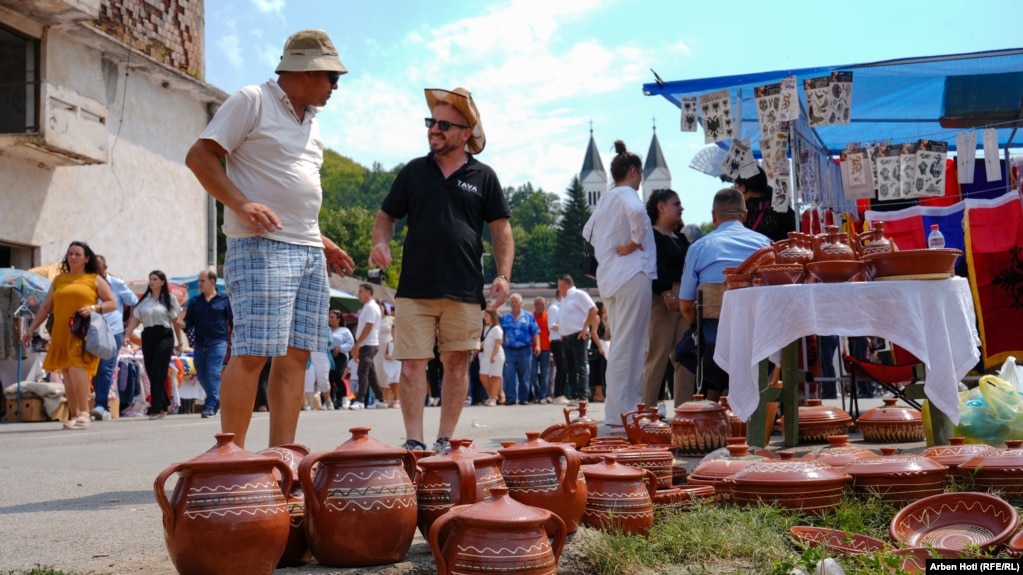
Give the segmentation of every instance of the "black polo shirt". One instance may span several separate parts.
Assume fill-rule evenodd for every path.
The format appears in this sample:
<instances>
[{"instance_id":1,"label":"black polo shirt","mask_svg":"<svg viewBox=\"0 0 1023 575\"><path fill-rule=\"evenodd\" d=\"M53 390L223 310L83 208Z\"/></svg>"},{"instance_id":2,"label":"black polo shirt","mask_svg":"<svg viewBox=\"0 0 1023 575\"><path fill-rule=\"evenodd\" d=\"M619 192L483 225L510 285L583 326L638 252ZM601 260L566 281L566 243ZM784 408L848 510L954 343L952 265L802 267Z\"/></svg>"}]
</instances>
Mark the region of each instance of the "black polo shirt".
<instances>
[{"instance_id":1,"label":"black polo shirt","mask_svg":"<svg viewBox=\"0 0 1023 575\"><path fill-rule=\"evenodd\" d=\"M432 153L426 156L414 159L401 170L382 205L382 210L397 220L408 215L407 234L403 249L402 268L396 296L420 299L441 298L484 305L482 262L483 247L482 238L483 226L499 219L510 217L510 211L498 178L493 170L470 155L466 164L445 179Z\"/></svg>"}]
</instances>

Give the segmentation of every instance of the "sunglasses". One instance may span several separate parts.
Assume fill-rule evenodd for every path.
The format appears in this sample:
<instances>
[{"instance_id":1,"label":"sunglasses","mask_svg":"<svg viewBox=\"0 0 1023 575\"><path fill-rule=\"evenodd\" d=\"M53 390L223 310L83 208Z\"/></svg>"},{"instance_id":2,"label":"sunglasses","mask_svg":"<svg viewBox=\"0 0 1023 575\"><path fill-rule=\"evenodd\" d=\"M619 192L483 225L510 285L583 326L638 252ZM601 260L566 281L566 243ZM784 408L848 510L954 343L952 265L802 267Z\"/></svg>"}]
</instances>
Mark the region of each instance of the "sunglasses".
<instances>
[{"instance_id":1,"label":"sunglasses","mask_svg":"<svg viewBox=\"0 0 1023 575\"><path fill-rule=\"evenodd\" d=\"M431 117L424 118L425 127L429 128L433 128L436 124L440 130L446 132L452 127L456 127L464 129L469 129L469 126L454 123L444 120L437 120Z\"/></svg>"},{"instance_id":2,"label":"sunglasses","mask_svg":"<svg viewBox=\"0 0 1023 575\"><path fill-rule=\"evenodd\" d=\"M339 72L327 72L327 78L332 86L338 83L339 79L341 75Z\"/></svg>"}]
</instances>

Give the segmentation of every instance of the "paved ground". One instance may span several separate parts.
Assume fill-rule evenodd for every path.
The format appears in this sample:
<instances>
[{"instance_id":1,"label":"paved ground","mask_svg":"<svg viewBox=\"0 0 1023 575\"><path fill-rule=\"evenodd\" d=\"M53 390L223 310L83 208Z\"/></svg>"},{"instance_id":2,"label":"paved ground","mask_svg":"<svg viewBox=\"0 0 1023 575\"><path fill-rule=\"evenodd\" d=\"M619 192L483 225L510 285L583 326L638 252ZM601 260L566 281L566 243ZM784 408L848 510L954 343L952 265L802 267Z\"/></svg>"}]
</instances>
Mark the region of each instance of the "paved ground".
<instances>
[{"instance_id":1,"label":"paved ground","mask_svg":"<svg viewBox=\"0 0 1023 575\"><path fill-rule=\"evenodd\" d=\"M189 460L213 446L220 419L201 419L198 414L171 416L159 421L125 419L96 423L88 431L62 431L58 422L0 424L0 571L29 568L37 564L82 572L159 575L175 573L164 546L161 513L153 497L153 481L158 473L173 463ZM540 430L563 419L562 406L535 405L531 406L465 407L457 435L471 437L482 450L498 449L502 440L523 439L526 430ZM391 445L398 445L404 440L399 409L381 410L303 412L299 425L298 440L315 451L332 449L349 438L349 427L369 426L372 437ZM409 560L390 567L367 570L339 570L313 565L276 572L281 574L370 573L433 573L429 550L422 538L417 536ZM259 450L267 444L267 413L255 414L248 441L250 449ZM427 437L435 433L440 408L427 408ZM603 404L593 404L590 414L600 422L603 418ZM881 400L862 400L863 410L880 404ZM772 436L772 448L780 448L781 436ZM923 443L899 446L910 449L923 448ZM865 447L879 447L857 441L855 435L852 442ZM700 460L686 460L690 467Z\"/></svg>"}]
</instances>

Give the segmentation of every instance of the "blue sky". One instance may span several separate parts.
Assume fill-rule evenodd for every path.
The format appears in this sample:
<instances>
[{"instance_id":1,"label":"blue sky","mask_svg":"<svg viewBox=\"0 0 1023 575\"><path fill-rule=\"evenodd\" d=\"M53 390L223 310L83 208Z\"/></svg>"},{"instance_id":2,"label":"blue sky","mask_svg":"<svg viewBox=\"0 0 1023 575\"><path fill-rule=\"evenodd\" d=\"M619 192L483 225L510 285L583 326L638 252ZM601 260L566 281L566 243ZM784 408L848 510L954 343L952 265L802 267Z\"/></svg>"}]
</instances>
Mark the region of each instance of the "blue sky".
<instances>
[{"instance_id":1,"label":"blue sky","mask_svg":"<svg viewBox=\"0 0 1023 575\"><path fill-rule=\"evenodd\" d=\"M580 169L592 122L595 138L608 168L614 139L621 139L644 159L650 144L653 122L673 176L672 187L681 193L687 223L710 221L710 199L720 183L687 167L694 154L703 147L703 133L680 133L678 109L663 98L642 95L642 83L653 82L651 67L666 81L816 66L1019 47L1023 2L1008 0L905 2L866 0L849 3L667 0L516 0L504 1L332 0L206 0L206 81L228 92L271 78L288 34L309 27L328 31L349 71L320 117L326 145L368 167L377 161L387 169L427 152L423 88L464 86L474 93L489 143L479 158L494 167L504 186L518 186L528 181L548 192L562 193Z\"/></svg>"}]
</instances>

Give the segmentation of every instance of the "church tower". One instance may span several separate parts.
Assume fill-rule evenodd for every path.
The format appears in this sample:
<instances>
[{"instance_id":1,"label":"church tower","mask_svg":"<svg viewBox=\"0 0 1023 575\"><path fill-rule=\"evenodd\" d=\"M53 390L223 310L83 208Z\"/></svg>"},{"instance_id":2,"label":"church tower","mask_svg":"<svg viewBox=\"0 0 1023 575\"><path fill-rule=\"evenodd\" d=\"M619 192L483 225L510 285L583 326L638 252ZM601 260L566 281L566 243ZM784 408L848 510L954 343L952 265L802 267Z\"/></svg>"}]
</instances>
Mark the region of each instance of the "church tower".
<instances>
[{"instance_id":1,"label":"church tower","mask_svg":"<svg viewBox=\"0 0 1023 575\"><path fill-rule=\"evenodd\" d=\"M653 127L653 135L648 152L645 159L642 187L642 198L644 202L649 198L654 189L671 188L671 174L658 140L656 132L656 124Z\"/></svg>"},{"instance_id":2,"label":"church tower","mask_svg":"<svg viewBox=\"0 0 1023 575\"><path fill-rule=\"evenodd\" d=\"M593 130L591 121L589 144L584 159L579 178L589 205L591 209L596 206L604 191L608 190L608 177L604 167L593 136Z\"/></svg>"}]
</instances>

